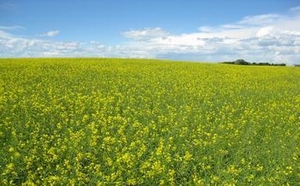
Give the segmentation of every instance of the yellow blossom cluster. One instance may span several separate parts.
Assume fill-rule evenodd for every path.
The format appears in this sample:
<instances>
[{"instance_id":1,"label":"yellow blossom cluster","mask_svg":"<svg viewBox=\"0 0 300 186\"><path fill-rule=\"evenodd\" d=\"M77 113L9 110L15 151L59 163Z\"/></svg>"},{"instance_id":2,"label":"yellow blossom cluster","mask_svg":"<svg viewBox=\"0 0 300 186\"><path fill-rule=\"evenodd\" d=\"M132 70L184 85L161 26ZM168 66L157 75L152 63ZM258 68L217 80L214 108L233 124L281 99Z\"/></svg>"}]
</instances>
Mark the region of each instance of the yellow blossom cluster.
<instances>
[{"instance_id":1,"label":"yellow blossom cluster","mask_svg":"<svg viewBox=\"0 0 300 186\"><path fill-rule=\"evenodd\" d=\"M277 67L243 66L133 59L0 59L0 185L295 185L300 183L300 69L292 67Z\"/></svg>"}]
</instances>

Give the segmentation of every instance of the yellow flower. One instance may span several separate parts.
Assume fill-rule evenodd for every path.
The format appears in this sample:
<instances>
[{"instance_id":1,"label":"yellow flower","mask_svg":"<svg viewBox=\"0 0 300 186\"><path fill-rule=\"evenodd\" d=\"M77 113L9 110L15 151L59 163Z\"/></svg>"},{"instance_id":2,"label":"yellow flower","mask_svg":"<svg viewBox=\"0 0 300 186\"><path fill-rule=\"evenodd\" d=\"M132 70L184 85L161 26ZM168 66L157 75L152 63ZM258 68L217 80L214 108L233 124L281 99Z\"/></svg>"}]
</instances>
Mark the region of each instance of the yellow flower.
<instances>
[{"instance_id":1,"label":"yellow flower","mask_svg":"<svg viewBox=\"0 0 300 186\"><path fill-rule=\"evenodd\" d=\"M9 152L13 152L14 150L13 146L12 148L11 146L9 149Z\"/></svg>"},{"instance_id":2,"label":"yellow flower","mask_svg":"<svg viewBox=\"0 0 300 186\"><path fill-rule=\"evenodd\" d=\"M192 153L191 155L189 151L186 151L184 157L183 157L185 161L190 161L192 158Z\"/></svg>"}]
</instances>

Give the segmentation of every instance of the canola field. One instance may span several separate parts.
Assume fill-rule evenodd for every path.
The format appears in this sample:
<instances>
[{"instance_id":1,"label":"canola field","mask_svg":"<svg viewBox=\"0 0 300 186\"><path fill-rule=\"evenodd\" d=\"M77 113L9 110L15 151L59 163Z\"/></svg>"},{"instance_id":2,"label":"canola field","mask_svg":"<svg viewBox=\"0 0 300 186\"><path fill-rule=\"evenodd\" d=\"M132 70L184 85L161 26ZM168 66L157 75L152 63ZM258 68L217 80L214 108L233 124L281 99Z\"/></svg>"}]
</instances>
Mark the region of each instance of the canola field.
<instances>
[{"instance_id":1,"label":"canola field","mask_svg":"<svg viewBox=\"0 0 300 186\"><path fill-rule=\"evenodd\" d=\"M292 67L277 67L245 66L132 59L0 59L0 185L298 185L300 181L300 68Z\"/></svg>"}]
</instances>

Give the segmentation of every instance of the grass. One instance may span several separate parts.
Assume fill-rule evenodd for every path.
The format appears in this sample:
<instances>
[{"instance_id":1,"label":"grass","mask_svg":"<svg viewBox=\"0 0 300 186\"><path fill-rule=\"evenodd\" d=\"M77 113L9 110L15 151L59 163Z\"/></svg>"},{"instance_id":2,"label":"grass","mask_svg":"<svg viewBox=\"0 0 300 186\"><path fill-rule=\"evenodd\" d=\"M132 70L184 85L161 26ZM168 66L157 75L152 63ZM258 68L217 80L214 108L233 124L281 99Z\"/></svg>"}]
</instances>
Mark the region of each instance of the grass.
<instances>
[{"instance_id":1,"label":"grass","mask_svg":"<svg viewBox=\"0 0 300 186\"><path fill-rule=\"evenodd\" d=\"M68 185L72 184L85 185L141 185L174 185L185 184L208 185L297 185L300 181L300 69L289 67L267 67L175 62L154 60L124 59L0 59L0 185Z\"/></svg>"}]
</instances>

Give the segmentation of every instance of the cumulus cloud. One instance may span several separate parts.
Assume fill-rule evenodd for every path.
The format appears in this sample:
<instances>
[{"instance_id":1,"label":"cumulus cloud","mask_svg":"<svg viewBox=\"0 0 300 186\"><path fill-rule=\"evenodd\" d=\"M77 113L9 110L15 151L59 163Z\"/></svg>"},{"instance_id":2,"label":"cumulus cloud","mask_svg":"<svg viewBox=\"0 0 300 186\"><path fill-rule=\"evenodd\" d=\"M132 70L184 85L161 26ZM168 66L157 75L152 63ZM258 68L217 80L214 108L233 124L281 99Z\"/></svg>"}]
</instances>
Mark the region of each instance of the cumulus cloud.
<instances>
[{"instance_id":1,"label":"cumulus cloud","mask_svg":"<svg viewBox=\"0 0 300 186\"><path fill-rule=\"evenodd\" d=\"M247 16L236 22L217 26L201 26L198 28L198 32L181 34L176 35L172 34L163 35L153 34L144 43L139 42L137 45L141 51L143 48L150 53L160 57L173 58L173 57L182 59L218 61L227 60L233 60L237 58L244 58L250 61L266 61L282 63L291 63L298 62L300 55L299 53L300 49L300 27L298 23L300 22L300 14L281 15L277 14L266 14L264 15ZM143 30L131 30L130 33L147 33ZM299 11L299 7L291 8L292 12ZM161 29L158 30L162 33L169 33ZM132 39L132 44L133 46L136 40Z\"/></svg>"},{"instance_id":2,"label":"cumulus cloud","mask_svg":"<svg viewBox=\"0 0 300 186\"><path fill-rule=\"evenodd\" d=\"M61 32L58 30L52 30L54 31L49 31L45 33L41 34L41 36L53 37L59 34Z\"/></svg>"},{"instance_id":3,"label":"cumulus cloud","mask_svg":"<svg viewBox=\"0 0 300 186\"><path fill-rule=\"evenodd\" d=\"M155 27L157 28L147 28L140 30L132 30L124 32L121 34L127 38L140 41L143 41L158 37L163 37L169 35L168 33L161 28L159 27Z\"/></svg>"},{"instance_id":4,"label":"cumulus cloud","mask_svg":"<svg viewBox=\"0 0 300 186\"><path fill-rule=\"evenodd\" d=\"M76 56L115 57L164 58L172 59L202 61L217 61L234 60L238 58L243 58L249 61L268 61L274 63L299 63L300 55L300 10L298 6L289 10L287 14L283 15L277 14L267 14L263 15L247 16L235 22L215 26L207 25L200 25L197 31L189 33L174 34L160 27L131 30L122 32L121 35L128 39L125 43L114 45L106 45L96 40L87 42L62 42L47 40L43 38L29 38L19 37L10 33L10 30L4 27L0 27L0 57L49 56ZM59 31L55 30L42 34L45 36L51 37L57 35Z\"/></svg>"},{"instance_id":5,"label":"cumulus cloud","mask_svg":"<svg viewBox=\"0 0 300 186\"><path fill-rule=\"evenodd\" d=\"M0 29L0 56L3 57L45 57L50 56L48 57L61 56L72 56L76 51L80 49L80 42L60 42L47 40L36 38L26 38L14 35Z\"/></svg>"},{"instance_id":6,"label":"cumulus cloud","mask_svg":"<svg viewBox=\"0 0 300 186\"><path fill-rule=\"evenodd\" d=\"M264 37L271 34L274 29L274 27L272 26L266 26L268 27L263 27L258 30L256 34L257 37Z\"/></svg>"}]
</instances>

